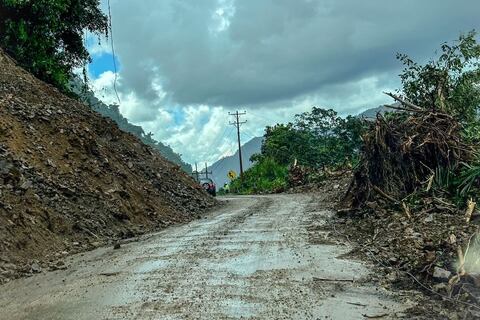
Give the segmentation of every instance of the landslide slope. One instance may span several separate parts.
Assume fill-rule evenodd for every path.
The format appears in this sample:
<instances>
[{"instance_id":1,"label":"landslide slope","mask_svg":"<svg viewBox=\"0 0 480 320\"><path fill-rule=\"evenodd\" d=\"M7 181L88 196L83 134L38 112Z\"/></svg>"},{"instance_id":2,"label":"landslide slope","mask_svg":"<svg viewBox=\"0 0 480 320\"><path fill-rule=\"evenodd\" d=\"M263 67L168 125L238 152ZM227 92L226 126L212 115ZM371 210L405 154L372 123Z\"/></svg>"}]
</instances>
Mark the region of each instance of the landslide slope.
<instances>
[{"instance_id":1,"label":"landslide slope","mask_svg":"<svg viewBox=\"0 0 480 320\"><path fill-rule=\"evenodd\" d=\"M86 250L115 239L124 238L195 218L216 202L177 166L166 160L150 147L145 145L132 135L121 131L113 121L103 117L86 106L62 94L54 88L37 79L19 67L0 48L0 281L47 267L56 259L68 253Z\"/></svg>"}]
</instances>

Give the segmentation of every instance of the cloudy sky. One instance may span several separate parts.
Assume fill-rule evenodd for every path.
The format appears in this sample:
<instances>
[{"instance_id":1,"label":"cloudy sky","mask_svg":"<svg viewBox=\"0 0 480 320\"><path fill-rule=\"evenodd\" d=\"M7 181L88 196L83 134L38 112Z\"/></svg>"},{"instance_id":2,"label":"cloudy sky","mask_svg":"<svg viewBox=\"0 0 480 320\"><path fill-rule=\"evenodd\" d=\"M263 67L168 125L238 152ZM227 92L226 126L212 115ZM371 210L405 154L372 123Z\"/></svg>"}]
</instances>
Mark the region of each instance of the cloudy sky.
<instances>
[{"instance_id":1,"label":"cloudy sky","mask_svg":"<svg viewBox=\"0 0 480 320\"><path fill-rule=\"evenodd\" d=\"M399 1L373 0L138 0L111 0L113 32L117 62L117 85L121 102L120 110L133 123L141 125L157 139L170 145L190 163L216 160L220 157L235 152L234 128L228 124L232 117L227 114L238 109L248 113L242 118L249 121L242 128L244 142L255 136L262 135L264 126L291 120L295 114L308 110L313 106L333 108L343 115L354 114L390 101L383 93L399 87L398 75L402 66L394 59L397 52L407 53L419 61L424 61L433 55L442 42L455 40L460 33L479 28L480 0L403 0ZM93 60L89 72L97 96L109 104L117 99L112 91L114 75L111 47L108 41L89 37L88 44Z\"/></svg>"}]
</instances>

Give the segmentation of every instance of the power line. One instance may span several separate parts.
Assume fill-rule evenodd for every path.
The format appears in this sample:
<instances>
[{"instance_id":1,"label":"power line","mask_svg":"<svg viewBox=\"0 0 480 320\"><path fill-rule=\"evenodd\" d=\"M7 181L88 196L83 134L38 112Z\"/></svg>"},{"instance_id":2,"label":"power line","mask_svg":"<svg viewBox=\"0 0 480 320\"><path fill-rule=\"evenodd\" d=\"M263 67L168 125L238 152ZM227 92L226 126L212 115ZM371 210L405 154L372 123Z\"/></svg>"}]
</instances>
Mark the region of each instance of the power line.
<instances>
[{"instance_id":1,"label":"power line","mask_svg":"<svg viewBox=\"0 0 480 320\"><path fill-rule=\"evenodd\" d=\"M213 168L212 166L212 171L216 171L222 163L221 160L222 160L227 156L223 156L223 157L218 160L217 161ZM233 130L233 128L231 127L229 127L230 131L224 136L229 136ZM231 145L228 150L228 153L232 153L232 150Z\"/></svg>"},{"instance_id":2,"label":"power line","mask_svg":"<svg viewBox=\"0 0 480 320\"><path fill-rule=\"evenodd\" d=\"M230 127L229 126L225 126L224 130L222 134L222 135L217 136L217 139L213 141L215 142L211 144L211 146L212 148L218 146L218 145L221 141L225 135L227 131Z\"/></svg>"},{"instance_id":3,"label":"power line","mask_svg":"<svg viewBox=\"0 0 480 320\"><path fill-rule=\"evenodd\" d=\"M261 119L267 121L268 124L271 124L272 123L272 119L269 119L265 117L258 114L254 113L249 110L249 113L253 115L253 116ZM274 120L273 122L275 122Z\"/></svg>"},{"instance_id":4,"label":"power line","mask_svg":"<svg viewBox=\"0 0 480 320\"><path fill-rule=\"evenodd\" d=\"M255 136L251 134L247 131L243 130L242 133L242 134L248 138L249 139L254 139L255 137Z\"/></svg>"},{"instance_id":5,"label":"power line","mask_svg":"<svg viewBox=\"0 0 480 320\"><path fill-rule=\"evenodd\" d=\"M109 26L111 43L112 55L114 70L114 85L113 83L115 93L119 104L121 104L121 103L116 86L118 78L117 71L116 56L114 46L114 41L112 24L112 20L111 9L110 0L107 0L108 8L109 22Z\"/></svg>"}]
</instances>

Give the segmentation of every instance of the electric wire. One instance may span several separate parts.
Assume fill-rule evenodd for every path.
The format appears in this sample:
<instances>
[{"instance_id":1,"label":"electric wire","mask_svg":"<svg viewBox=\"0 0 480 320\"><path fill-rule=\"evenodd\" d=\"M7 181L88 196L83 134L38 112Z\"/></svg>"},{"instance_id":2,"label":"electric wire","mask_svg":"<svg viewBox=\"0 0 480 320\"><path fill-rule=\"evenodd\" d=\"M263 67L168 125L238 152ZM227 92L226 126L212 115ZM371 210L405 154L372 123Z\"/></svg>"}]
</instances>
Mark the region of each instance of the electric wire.
<instances>
[{"instance_id":1,"label":"electric wire","mask_svg":"<svg viewBox=\"0 0 480 320\"><path fill-rule=\"evenodd\" d=\"M233 127L229 126L229 128L228 126L224 132L224 135L220 140L219 143L223 140L224 137L228 137L231 133L233 129ZM221 162L221 160L224 158L217 160L217 161L215 165L211 168L212 173L213 172L218 169L218 168L221 163ZM228 129L230 129L226 135L225 133L226 133Z\"/></svg>"},{"instance_id":2,"label":"electric wire","mask_svg":"<svg viewBox=\"0 0 480 320\"><path fill-rule=\"evenodd\" d=\"M121 104L121 102L117 89L117 82L118 78L117 69L116 57L114 45L114 40L112 24L112 20L111 9L110 0L107 0L108 9L109 23L110 38L111 42L112 56L114 71L114 81L113 85L115 93L117 99L119 104Z\"/></svg>"}]
</instances>

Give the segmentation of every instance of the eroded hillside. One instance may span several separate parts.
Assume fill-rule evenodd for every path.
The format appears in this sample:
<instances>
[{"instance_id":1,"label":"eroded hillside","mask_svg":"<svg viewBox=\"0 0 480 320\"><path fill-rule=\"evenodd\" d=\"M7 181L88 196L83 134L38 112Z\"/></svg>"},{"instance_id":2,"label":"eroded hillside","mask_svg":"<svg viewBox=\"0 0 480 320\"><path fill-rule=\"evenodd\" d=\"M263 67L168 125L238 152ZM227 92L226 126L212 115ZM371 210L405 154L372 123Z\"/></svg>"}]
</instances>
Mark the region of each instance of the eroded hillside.
<instances>
[{"instance_id":1,"label":"eroded hillside","mask_svg":"<svg viewBox=\"0 0 480 320\"><path fill-rule=\"evenodd\" d=\"M128 237L175 223L191 220L216 203L198 185L177 166L167 161L150 147L143 144L132 135L121 131L113 121L104 118L86 106L62 94L56 89L42 82L15 65L14 61L0 51L0 279L11 278L23 273L35 272L50 265L63 255L92 248L112 239Z\"/></svg>"}]
</instances>

